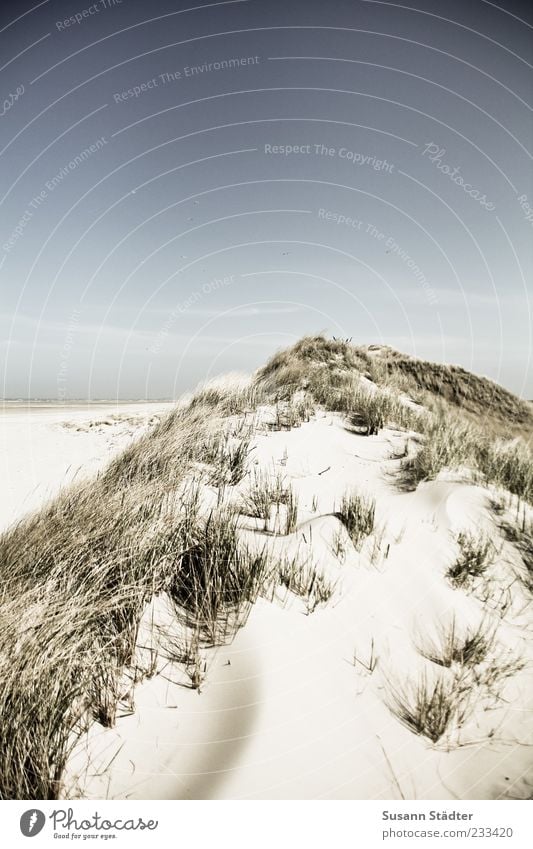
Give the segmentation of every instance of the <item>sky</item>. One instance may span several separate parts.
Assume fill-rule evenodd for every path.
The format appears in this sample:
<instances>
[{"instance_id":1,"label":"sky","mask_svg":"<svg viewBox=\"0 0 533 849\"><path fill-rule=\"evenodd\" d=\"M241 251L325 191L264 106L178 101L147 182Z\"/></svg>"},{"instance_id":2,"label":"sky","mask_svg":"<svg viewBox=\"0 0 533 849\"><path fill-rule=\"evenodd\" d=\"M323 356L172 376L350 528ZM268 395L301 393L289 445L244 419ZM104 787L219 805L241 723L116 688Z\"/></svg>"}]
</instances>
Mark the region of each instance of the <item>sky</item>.
<instances>
[{"instance_id":1,"label":"sky","mask_svg":"<svg viewBox=\"0 0 533 849\"><path fill-rule=\"evenodd\" d=\"M3 1L0 7L0 358L3 398L172 398L211 377L229 371L249 372L304 334L322 332L363 344L385 344L428 360L457 364L497 381L523 397L533 398L531 316L533 256L533 12L526 2L407 0L406 4L368 0L234 0L225 1L47 0L39 3Z\"/></svg>"}]
</instances>

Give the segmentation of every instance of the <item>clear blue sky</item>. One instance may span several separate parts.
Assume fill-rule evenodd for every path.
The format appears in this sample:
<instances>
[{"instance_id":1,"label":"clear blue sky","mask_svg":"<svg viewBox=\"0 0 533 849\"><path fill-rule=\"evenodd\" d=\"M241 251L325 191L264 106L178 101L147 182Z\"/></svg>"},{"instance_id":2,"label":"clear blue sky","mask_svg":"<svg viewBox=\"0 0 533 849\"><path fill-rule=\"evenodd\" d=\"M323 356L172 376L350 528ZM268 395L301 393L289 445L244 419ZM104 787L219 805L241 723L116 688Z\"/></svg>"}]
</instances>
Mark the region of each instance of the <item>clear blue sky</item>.
<instances>
[{"instance_id":1,"label":"clear blue sky","mask_svg":"<svg viewBox=\"0 0 533 849\"><path fill-rule=\"evenodd\" d=\"M456 363L497 380L523 396L533 398L530 308L533 234L532 11L527 3L417 1L415 5L360 0L249 0L222 3L118 0L2 3L0 13L2 113L0 128L0 329L1 395L12 397L106 398L173 397L208 376L230 370L251 371L277 348L320 329L362 343L384 343L431 360Z\"/></svg>"}]
</instances>

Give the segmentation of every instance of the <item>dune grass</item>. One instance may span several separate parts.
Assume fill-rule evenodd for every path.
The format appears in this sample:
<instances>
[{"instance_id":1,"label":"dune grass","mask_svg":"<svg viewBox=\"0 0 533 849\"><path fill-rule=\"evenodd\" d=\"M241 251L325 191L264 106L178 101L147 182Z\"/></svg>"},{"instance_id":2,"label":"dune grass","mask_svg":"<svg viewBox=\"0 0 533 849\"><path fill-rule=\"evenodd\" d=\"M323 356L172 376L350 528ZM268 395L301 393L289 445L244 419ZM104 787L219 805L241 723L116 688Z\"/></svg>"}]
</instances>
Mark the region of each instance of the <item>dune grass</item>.
<instances>
[{"instance_id":1,"label":"dune grass","mask_svg":"<svg viewBox=\"0 0 533 849\"><path fill-rule=\"evenodd\" d=\"M515 439L506 442L454 416L443 414L440 418L433 416L421 421L423 438L422 444L418 452L403 463L404 480L414 487L420 481L432 479L444 468L467 470L481 482L492 483L533 503L533 459L530 448L524 443Z\"/></svg>"},{"instance_id":2,"label":"dune grass","mask_svg":"<svg viewBox=\"0 0 533 849\"><path fill-rule=\"evenodd\" d=\"M212 467L208 479L213 486L221 486L226 485L235 486L245 477L247 469L247 462L250 451L251 438L238 438L232 437L227 434L217 434L210 437L202 449L203 460Z\"/></svg>"},{"instance_id":3,"label":"dune grass","mask_svg":"<svg viewBox=\"0 0 533 849\"><path fill-rule=\"evenodd\" d=\"M468 587L474 580L483 576L493 560L495 552L494 546L491 540L481 535L476 536L467 532L460 532L457 537L457 541L459 548L459 555L446 571L446 576L455 588Z\"/></svg>"},{"instance_id":4,"label":"dune grass","mask_svg":"<svg viewBox=\"0 0 533 849\"><path fill-rule=\"evenodd\" d=\"M161 642L165 659L173 663L183 665L189 689L199 690L206 677L207 665L202 649L202 641L199 627L185 628L185 635L177 635L173 632L164 634Z\"/></svg>"},{"instance_id":5,"label":"dune grass","mask_svg":"<svg viewBox=\"0 0 533 849\"><path fill-rule=\"evenodd\" d=\"M273 420L266 422L266 426L269 430L276 431L290 430L293 428L298 427L304 422L308 422L314 411L314 406L307 397L306 393L296 392L289 400L277 400L274 405Z\"/></svg>"},{"instance_id":6,"label":"dune grass","mask_svg":"<svg viewBox=\"0 0 533 849\"><path fill-rule=\"evenodd\" d=\"M507 541L509 542L516 548L520 555L525 568L524 582L529 590L533 593L533 520L525 520L521 523L502 522L500 527Z\"/></svg>"},{"instance_id":7,"label":"dune grass","mask_svg":"<svg viewBox=\"0 0 533 849\"><path fill-rule=\"evenodd\" d=\"M467 690L457 676L442 676L431 682L425 674L416 681L410 680L401 685L390 687L389 698L389 708L402 724L414 733L425 736L434 743L438 742L453 725L459 726L464 722L467 711Z\"/></svg>"},{"instance_id":8,"label":"dune grass","mask_svg":"<svg viewBox=\"0 0 533 849\"><path fill-rule=\"evenodd\" d=\"M386 425L418 430L422 441L418 454L404 463L413 483L435 476L443 467L467 466L480 476L532 501L532 457L524 442L502 442L459 418L411 409L388 371L367 352L342 340L308 337L276 356L260 371L251 385L231 390L216 386L204 387L118 456L95 480L72 487L0 537L0 676L0 736L4 744L0 770L0 799L52 799L59 794L63 769L78 738L95 719L106 727L114 724L121 701L125 698L125 671L133 681L153 673L153 666L136 668L136 646L142 614L155 595L168 594L187 629L196 636L185 661L192 687L199 688L205 671L200 647L228 640L247 617L252 602L278 582L305 599L309 613L332 597L335 584L315 567L284 563L274 568L264 552L249 550L239 542L237 512L223 503L206 514L201 508L200 479L220 489L239 484L247 473L250 442L245 429L233 431L234 417L254 416L259 404L277 404L276 426L293 426L307 419L316 404L341 413L352 426L373 434ZM435 741L460 709L445 681L433 685L421 682L412 700L400 699L402 720ZM357 547L374 527L374 504L348 494L337 513ZM276 503L269 492L250 496L257 514L265 518L267 505L283 504L286 516L285 533L292 533L297 523L297 501L286 487ZM486 556L465 545L449 579L464 585L486 568ZM362 385L362 378L375 386Z\"/></svg>"},{"instance_id":9,"label":"dune grass","mask_svg":"<svg viewBox=\"0 0 533 849\"><path fill-rule=\"evenodd\" d=\"M252 553L240 543L237 524L238 514L234 508L226 507L209 513L206 517L194 517L187 527L182 529L181 548L167 591L176 604L178 611L182 611L187 624L195 626L210 645L221 645L233 636L266 583L269 573L269 559L264 551Z\"/></svg>"},{"instance_id":10,"label":"dune grass","mask_svg":"<svg viewBox=\"0 0 533 849\"><path fill-rule=\"evenodd\" d=\"M381 381L401 378L406 391L415 393L423 404L431 403L431 399L440 399L452 414L458 412L473 422L481 417L500 433L511 430L531 434L533 427L533 410L531 406L508 390L485 377L481 377L458 366L433 363L410 357L389 349L381 360ZM387 376L383 377L383 368Z\"/></svg>"},{"instance_id":11,"label":"dune grass","mask_svg":"<svg viewBox=\"0 0 533 849\"><path fill-rule=\"evenodd\" d=\"M421 481L434 479L444 468L469 470L481 483L495 484L533 503L533 460L530 441L533 423L532 407L498 385L457 368L426 363L388 350L381 356L372 355L372 348L358 347L345 340L331 339L318 335L305 337L289 349L279 352L257 373L254 385L267 394L289 399L298 391L304 390L315 402L329 410L343 414L356 432L373 436L386 426L399 427L418 432L421 437L419 450L402 463L401 486L415 487ZM425 409L413 406L407 396L422 402ZM483 426L476 424L481 418Z\"/></svg>"},{"instance_id":12,"label":"dune grass","mask_svg":"<svg viewBox=\"0 0 533 849\"><path fill-rule=\"evenodd\" d=\"M309 611L325 601L331 592L324 577L316 571L299 578L271 560L264 550L250 550L239 541L239 506L229 506L222 497L226 487L237 485L247 473L251 431L246 421L267 398L262 388L255 386L239 389L204 387L116 457L96 479L63 491L55 500L0 536L0 675L0 735L3 741L3 756L0 766L0 799L41 799L58 798L63 770L77 740L95 720L107 727L115 723L120 703L130 697L132 684L155 672L154 660L139 661L136 646L144 611L155 596L166 594L174 605L176 617L191 637L189 650L167 634L166 653L181 659L192 688L200 688L205 672L202 648L230 641L244 621L259 594L271 595L273 586L289 582L292 590L305 592ZM278 482L279 493L268 493L284 508L284 533L292 533L297 523L297 499L291 488ZM200 493L205 483L219 488L218 506L205 512ZM307 417L309 408L304 402L294 407L296 417Z\"/></svg>"},{"instance_id":13,"label":"dune grass","mask_svg":"<svg viewBox=\"0 0 533 849\"><path fill-rule=\"evenodd\" d=\"M423 420L423 413L410 407L402 397L395 395L389 390L385 391L377 389L371 390L359 388L346 397L346 411L348 420L355 431L369 436L378 434L384 427L389 426L411 430L421 429L424 425Z\"/></svg>"},{"instance_id":14,"label":"dune grass","mask_svg":"<svg viewBox=\"0 0 533 849\"><path fill-rule=\"evenodd\" d=\"M0 732L4 752L0 767L0 799L45 799L58 797L62 771L77 738L95 718L104 725L114 724L124 670L133 665L139 625L145 607L156 594L169 593L187 622L198 627L205 641L224 640L242 620L268 573L267 557L260 553L252 554L238 546L235 515L222 511L203 516L199 508L198 486L186 483L204 457L203 447L230 414L249 409L250 393L218 392L203 393L162 420L153 430L127 448L97 479L71 489L0 537L0 615L2 623L0 634Z\"/></svg>"},{"instance_id":15,"label":"dune grass","mask_svg":"<svg viewBox=\"0 0 533 849\"><path fill-rule=\"evenodd\" d=\"M460 635L453 620L450 626L441 628L437 643L425 638L419 645L419 649L424 657L443 669L439 677L431 677L424 673L416 680L410 679L400 684L388 683L388 707L410 731L425 736L435 744L449 731L460 728L478 704L501 701L504 683L526 667L525 659L496 645L496 631L483 622L473 630L467 629Z\"/></svg>"},{"instance_id":16,"label":"dune grass","mask_svg":"<svg viewBox=\"0 0 533 849\"><path fill-rule=\"evenodd\" d=\"M359 550L365 538L373 532L375 524L375 514L376 504L374 499L365 497L357 493L351 492L344 495L338 508L334 511L334 515L342 522L355 548Z\"/></svg>"},{"instance_id":17,"label":"dune grass","mask_svg":"<svg viewBox=\"0 0 533 849\"><path fill-rule=\"evenodd\" d=\"M450 668L454 665L469 667L482 663L486 659L494 644L494 633L482 621L476 629L468 629L462 632L458 629L454 618L448 625L441 625L435 641L425 635L418 638L418 649L422 656L433 663L443 667Z\"/></svg>"},{"instance_id":18,"label":"dune grass","mask_svg":"<svg viewBox=\"0 0 533 849\"><path fill-rule=\"evenodd\" d=\"M241 498L239 509L242 514L263 520L263 530L268 531L279 530L282 534L287 535L293 532L297 527L298 511L298 499L291 485L284 482L282 475L274 472L270 474L262 470L254 470L252 480L248 490Z\"/></svg>"},{"instance_id":19,"label":"dune grass","mask_svg":"<svg viewBox=\"0 0 533 849\"><path fill-rule=\"evenodd\" d=\"M370 357L361 350L343 340L327 339L321 335L304 337L293 346L275 354L263 368L258 371L256 378L256 384L262 387L270 394L289 399L299 390L305 390L319 403L324 403L324 398L329 396L330 389L341 389L352 385L353 377L363 371L367 372L371 362Z\"/></svg>"},{"instance_id":20,"label":"dune grass","mask_svg":"<svg viewBox=\"0 0 533 849\"><path fill-rule=\"evenodd\" d=\"M315 566L307 561L294 557L284 561L280 564L279 577L280 583L291 592L305 600L307 613L313 613L320 605L328 602L332 597L336 588L336 582Z\"/></svg>"}]
</instances>

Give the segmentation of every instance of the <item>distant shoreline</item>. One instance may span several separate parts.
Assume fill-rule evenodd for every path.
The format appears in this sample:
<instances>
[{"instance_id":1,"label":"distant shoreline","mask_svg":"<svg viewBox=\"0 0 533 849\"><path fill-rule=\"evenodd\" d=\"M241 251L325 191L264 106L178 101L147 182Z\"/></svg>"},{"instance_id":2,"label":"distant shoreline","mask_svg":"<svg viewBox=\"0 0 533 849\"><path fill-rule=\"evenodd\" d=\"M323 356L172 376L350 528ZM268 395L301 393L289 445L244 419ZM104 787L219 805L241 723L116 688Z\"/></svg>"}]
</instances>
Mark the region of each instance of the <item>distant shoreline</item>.
<instances>
[{"instance_id":1,"label":"distant shoreline","mask_svg":"<svg viewBox=\"0 0 533 849\"><path fill-rule=\"evenodd\" d=\"M108 407L113 406L159 404L166 403L173 403L175 399L166 398L164 399L99 399L95 400L81 399L71 399L64 401L59 401L52 399L4 399L0 401L0 411L13 410L23 410L50 409L59 410L64 409L69 410L74 408L79 409L99 407Z\"/></svg>"}]
</instances>

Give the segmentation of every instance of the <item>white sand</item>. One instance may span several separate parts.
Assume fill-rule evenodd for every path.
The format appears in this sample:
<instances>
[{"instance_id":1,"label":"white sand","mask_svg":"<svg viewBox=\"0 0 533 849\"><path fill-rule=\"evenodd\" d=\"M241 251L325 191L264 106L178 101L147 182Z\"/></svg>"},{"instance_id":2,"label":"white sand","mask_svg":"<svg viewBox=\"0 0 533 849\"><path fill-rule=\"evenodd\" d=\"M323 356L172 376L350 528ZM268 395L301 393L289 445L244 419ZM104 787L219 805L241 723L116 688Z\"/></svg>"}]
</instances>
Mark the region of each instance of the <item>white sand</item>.
<instances>
[{"instance_id":1,"label":"white sand","mask_svg":"<svg viewBox=\"0 0 533 849\"><path fill-rule=\"evenodd\" d=\"M76 477L93 474L107 463L136 433L140 433L153 416L160 415L174 405L169 403L110 403L92 404L57 404L49 403L25 404L6 403L0 411L0 530L4 529L27 512L36 509Z\"/></svg>"},{"instance_id":2,"label":"white sand","mask_svg":"<svg viewBox=\"0 0 533 849\"><path fill-rule=\"evenodd\" d=\"M299 528L276 546L308 553L315 564L339 581L334 599L308 616L304 602L281 590L277 601L260 600L231 645L203 652L209 673L200 693L187 688L183 667L160 660L160 674L136 687L134 714L120 718L113 730L94 724L70 762L65 785L65 796L172 799L315 798L528 798L533 793L533 627L530 598L515 574L522 566L508 542L490 570L490 598L482 602L478 594L452 589L444 574L458 553L453 534L465 529L487 529L496 541L497 533L488 505L488 491L445 474L407 494L394 487L400 461L392 458L406 443L404 433L385 430L376 437L361 437L347 431L338 416L320 414L297 430L258 434L251 460L261 468L283 473L299 495ZM494 695L473 688L468 718L459 730L454 725L436 745L405 727L388 707L392 687L452 673L426 660L417 648L454 617L458 631L477 626L481 620L496 631L498 665L513 655L525 659L526 667L496 687ZM332 551L332 539L342 528L332 512L348 488L377 498L377 522L382 528L357 553L344 533L346 552L343 562ZM171 614L163 597L155 603L149 615L170 622ZM375 670L368 671L372 656L378 660Z\"/></svg>"}]
</instances>

